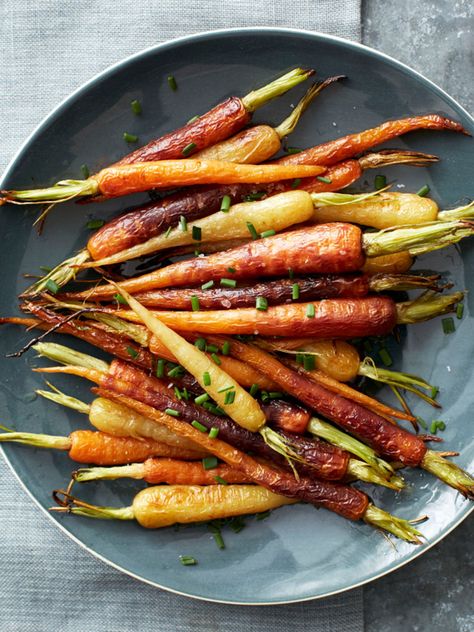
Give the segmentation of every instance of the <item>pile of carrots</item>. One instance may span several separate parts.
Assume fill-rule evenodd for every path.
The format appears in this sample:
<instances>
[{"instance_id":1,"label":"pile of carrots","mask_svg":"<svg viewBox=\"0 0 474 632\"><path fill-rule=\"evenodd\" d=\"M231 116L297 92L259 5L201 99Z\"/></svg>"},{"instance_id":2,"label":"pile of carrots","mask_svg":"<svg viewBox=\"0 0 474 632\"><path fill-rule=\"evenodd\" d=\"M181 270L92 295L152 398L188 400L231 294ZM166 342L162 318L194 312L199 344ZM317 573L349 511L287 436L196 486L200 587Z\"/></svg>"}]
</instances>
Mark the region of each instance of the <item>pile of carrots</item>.
<instances>
[{"instance_id":1,"label":"pile of carrots","mask_svg":"<svg viewBox=\"0 0 474 632\"><path fill-rule=\"evenodd\" d=\"M152 190L151 202L130 209L99 227L84 247L25 290L20 298L24 317L2 317L0 323L43 330L14 357L31 348L56 365L35 369L42 373L67 373L91 380L96 397L89 405L55 389L37 391L44 397L88 415L94 430L77 430L67 437L8 431L0 435L0 440L66 451L73 460L86 466L74 472L68 489L54 491L57 511L96 518L135 519L147 529L268 511L298 501L325 508L351 520L360 520L415 544L423 537L413 521L394 516L375 506L354 481L370 482L404 493L403 468L422 468L473 500L474 478L447 459L456 453L429 449L426 443L438 440L439 424L423 435L401 391L408 390L439 408L433 387L420 377L387 369L392 359L384 347L379 354L387 367L377 367L371 358L361 358L360 349L370 350L376 337L391 335L399 325L410 325L453 311L462 318L463 292L445 293L439 275L410 272L415 256L455 243L474 233L474 204L442 212L424 189L416 193L391 193L380 175L375 192L341 193L368 169L400 164L423 167L439 160L436 156L400 150L374 150L377 145L416 129L465 133L460 124L432 113L390 122L300 151L292 150L274 159L315 97L342 78L332 77L311 87L285 121L275 128L249 124L253 111L310 77L314 71L296 69L242 98L233 97L86 179L62 181L47 189L1 192L0 204L46 204L40 220L57 204L78 197L82 204ZM92 506L73 495L73 483L125 477L140 479L152 485L143 489L128 508ZM348 384L360 376L388 384L399 398L401 409L391 407ZM52 332L80 338L111 354L110 363L49 340ZM146 256L150 271L126 279L120 265ZM90 267L100 274L82 279L82 288L62 288ZM391 292L421 289L415 300L397 302ZM452 317L442 320L446 330L452 326Z\"/></svg>"}]
</instances>

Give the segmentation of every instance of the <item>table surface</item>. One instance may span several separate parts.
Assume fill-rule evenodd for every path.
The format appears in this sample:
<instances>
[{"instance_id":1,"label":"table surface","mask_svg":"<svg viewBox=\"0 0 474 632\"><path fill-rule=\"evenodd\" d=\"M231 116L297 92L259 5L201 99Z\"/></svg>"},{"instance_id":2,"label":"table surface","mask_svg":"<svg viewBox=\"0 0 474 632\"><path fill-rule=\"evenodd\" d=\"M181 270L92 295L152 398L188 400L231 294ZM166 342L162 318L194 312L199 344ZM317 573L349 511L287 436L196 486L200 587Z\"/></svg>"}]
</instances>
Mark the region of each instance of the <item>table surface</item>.
<instances>
[{"instance_id":1,"label":"table surface","mask_svg":"<svg viewBox=\"0 0 474 632\"><path fill-rule=\"evenodd\" d=\"M468 544L474 540L474 520L471 516L445 540L421 557L398 571L366 587L364 593L365 632L406 632L415 631L472 632L474 628L474 561ZM390 4L384 0L365 0L362 4L363 43L378 49L413 67L438 84L463 105L470 113L474 115L474 86L472 80L474 69L474 6L472 0L455 1L451 0L399 0Z\"/></svg>"}]
</instances>

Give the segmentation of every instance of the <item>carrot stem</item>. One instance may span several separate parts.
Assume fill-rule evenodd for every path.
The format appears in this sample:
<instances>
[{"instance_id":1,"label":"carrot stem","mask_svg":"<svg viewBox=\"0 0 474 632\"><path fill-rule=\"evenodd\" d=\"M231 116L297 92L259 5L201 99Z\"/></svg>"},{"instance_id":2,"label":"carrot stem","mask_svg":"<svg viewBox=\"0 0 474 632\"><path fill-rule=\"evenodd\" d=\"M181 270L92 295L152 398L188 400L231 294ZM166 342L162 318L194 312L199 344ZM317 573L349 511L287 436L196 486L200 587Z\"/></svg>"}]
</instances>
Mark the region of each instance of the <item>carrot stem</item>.
<instances>
[{"instance_id":1,"label":"carrot stem","mask_svg":"<svg viewBox=\"0 0 474 632\"><path fill-rule=\"evenodd\" d=\"M447 460L438 453L428 449L421 463L421 467L458 491L467 498L474 500L474 478L454 463Z\"/></svg>"},{"instance_id":2,"label":"carrot stem","mask_svg":"<svg viewBox=\"0 0 474 632\"><path fill-rule=\"evenodd\" d=\"M256 90L252 91L241 99L244 106L247 112L253 112L262 106L270 100L276 97L280 96L307 79L314 74L313 70L304 69L300 68L296 68L268 84Z\"/></svg>"},{"instance_id":3,"label":"carrot stem","mask_svg":"<svg viewBox=\"0 0 474 632\"><path fill-rule=\"evenodd\" d=\"M46 448L62 450L68 451L71 446L71 441L69 437L65 437L41 434L25 432L8 432L0 434L0 442L13 442L41 448Z\"/></svg>"},{"instance_id":4,"label":"carrot stem","mask_svg":"<svg viewBox=\"0 0 474 632\"><path fill-rule=\"evenodd\" d=\"M410 324L425 321L446 313L454 311L456 304L463 300L464 295L463 292L457 292L450 295L438 295L428 290L415 300L406 302L396 303L397 319L397 324Z\"/></svg>"},{"instance_id":5,"label":"carrot stem","mask_svg":"<svg viewBox=\"0 0 474 632\"><path fill-rule=\"evenodd\" d=\"M363 519L367 524L390 532L402 539L415 544L421 544L421 540L422 534L412 525L410 521L396 517L370 503L365 512Z\"/></svg>"}]
</instances>

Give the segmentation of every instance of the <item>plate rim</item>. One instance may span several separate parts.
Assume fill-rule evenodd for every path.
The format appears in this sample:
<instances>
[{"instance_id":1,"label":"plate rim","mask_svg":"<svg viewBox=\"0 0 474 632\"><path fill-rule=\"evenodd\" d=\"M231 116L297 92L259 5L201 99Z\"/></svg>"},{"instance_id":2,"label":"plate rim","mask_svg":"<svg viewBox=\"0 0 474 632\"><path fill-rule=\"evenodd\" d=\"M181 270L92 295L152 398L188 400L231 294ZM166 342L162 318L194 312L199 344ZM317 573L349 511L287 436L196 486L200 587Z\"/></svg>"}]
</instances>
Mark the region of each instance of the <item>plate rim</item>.
<instances>
[{"instance_id":1,"label":"plate rim","mask_svg":"<svg viewBox=\"0 0 474 632\"><path fill-rule=\"evenodd\" d=\"M285 27L256 26L209 30L186 35L149 46L108 66L83 83L64 98L37 124L20 146L8 163L0 178L0 188L15 169L18 160L29 145L42 131L56 115L97 82L104 79L126 65L156 52L194 41L205 40L215 36L247 34L253 32L257 34L264 32L268 33L304 36L321 41L335 42L348 49L360 50L414 76L449 103L456 110L460 111L474 127L474 117L456 100L434 82L415 69L391 56L367 45L338 36L310 30ZM241 606L269 606L286 605L323 599L355 589L377 580L403 567L423 555L457 528L474 510L474 504L467 507L459 518L436 538L409 558L371 577L346 587L318 595L278 601L234 601L197 595L175 589L138 575L105 557L90 547L71 532L49 512L31 492L14 467L0 443L0 451L7 465L25 493L51 522L73 541L90 554L109 566L134 579L146 584L174 594L205 602Z\"/></svg>"}]
</instances>

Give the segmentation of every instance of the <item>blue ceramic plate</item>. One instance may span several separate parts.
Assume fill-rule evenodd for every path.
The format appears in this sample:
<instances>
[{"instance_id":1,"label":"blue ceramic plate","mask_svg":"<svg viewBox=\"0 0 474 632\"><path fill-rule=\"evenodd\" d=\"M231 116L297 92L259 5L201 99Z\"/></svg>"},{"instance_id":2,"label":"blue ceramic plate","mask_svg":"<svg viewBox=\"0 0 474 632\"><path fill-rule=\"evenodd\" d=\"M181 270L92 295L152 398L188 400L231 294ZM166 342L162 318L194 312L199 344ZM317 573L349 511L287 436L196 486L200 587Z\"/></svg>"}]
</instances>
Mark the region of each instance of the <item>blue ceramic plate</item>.
<instances>
[{"instance_id":1,"label":"blue ceramic plate","mask_svg":"<svg viewBox=\"0 0 474 632\"><path fill-rule=\"evenodd\" d=\"M474 122L462 108L440 89L402 64L366 47L318 34L288 30L250 29L207 33L163 44L134 56L99 75L60 105L25 143L5 174L2 187L18 188L49 184L59 179L80 177L80 166L86 162L92 172L122 156L128 149L122 138L123 131L139 135L141 144L174 128L228 96L243 95L296 65L316 68L320 77L344 73L349 79L320 96L291 139L291 145L304 147L376 125L387 119L434 111L455 118L474 134ZM246 528L238 534L224 532L226 550L218 550L205 526L147 531L134 524L106 522L49 514L54 522L94 555L127 573L153 585L201 599L244 604L274 604L323 597L368 582L412 560L441 539L466 517L472 507L457 493L417 469L407 473L408 489L397 496L388 491L368 490L379 505L405 518L428 514L430 519L423 527L427 544L417 547L397 541L395 547L365 524L352 524L332 514L302 505L278 509L265 521L248 520ZM474 248L472 242L424 258L415 266L442 271L458 288L472 289L465 301L464 319L456 322L456 334L443 336L440 320L410 328L396 357L396 366L424 376L439 387L447 448L462 452L456 462L474 471L474 435L472 431L474 324L471 314L474 300ZM32 208L2 207L0 217L0 232L3 244L1 314L17 313L17 294L27 285L21 274L39 272L39 265L52 266L84 245L88 232L84 224L92 217L108 218L123 207L123 202L115 201L106 205L65 205L53 211L40 238L32 227ZM30 353L17 360L5 360L5 353L19 348L32 335L11 326L1 330L0 419L17 429L63 435L88 424L86 418L30 396L44 381L29 369L38 362ZM451 133L419 132L398 140L392 145L441 155L443 161L429 169L392 168L387 174L397 190L416 191L427 182L435 199L445 208L454 206L462 199L474 197L472 139ZM16 446L3 447L11 467L41 509L51 506L51 490L65 485L73 466L65 454ZM94 503L119 506L128 505L139 485L126 481L82 485L80 495ZM254 120L279 123L306 88L302 86L259 111ZM74 377L55 378L57 386L82 399L90 398L89 386ZM409 400L416 414L431 419L434 413L425 404ZM196 567L182 567L178 555L193 555L200 561ZM132 115L130 101L140 99L144 113L139 117ZM175 75L179 88L175 93L169 89L167 75ZM375 174L370 172L366 176L371 186ZM67 341L80 349L78 341Z\"/></svg>"}]
</instances>

